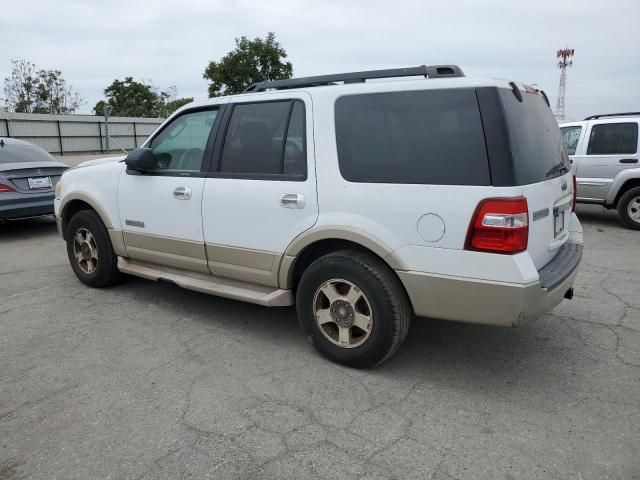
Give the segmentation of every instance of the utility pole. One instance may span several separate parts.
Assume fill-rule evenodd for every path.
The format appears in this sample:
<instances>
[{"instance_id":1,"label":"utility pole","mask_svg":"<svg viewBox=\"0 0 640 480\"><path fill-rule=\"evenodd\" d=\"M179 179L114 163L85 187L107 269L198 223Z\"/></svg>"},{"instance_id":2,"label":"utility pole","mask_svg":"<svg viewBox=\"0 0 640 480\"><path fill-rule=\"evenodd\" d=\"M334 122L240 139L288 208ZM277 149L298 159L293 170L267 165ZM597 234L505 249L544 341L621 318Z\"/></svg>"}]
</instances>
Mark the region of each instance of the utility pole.
<instances>
[{"instance_id":1,"label":"utility pole","mask_svg":"<svg viewBox=\"0 0 640 480\"><path fill-rule=\"evenodd\" d=\"M560 120L565 120L565 105L566 83L566 72L567 68L572 66L572 59L574 55L574 49L565 48L557 51L558 64L557 65L561 72L560 80L557 98L556 109L556 117Z\"/></svg>"},{"instance_id":2,"label":"utility pole","mask_svg":"<svg viewBox=\"0 0 640 480\"><path fill-rule=\"evenodd\" d=\"M104 114L105 128L105 140L106 152L110 154L110 143L109 145L110 140L109 135L109 118L111 107L105 104L103 110Z\"/></svg>"}]
</instances>

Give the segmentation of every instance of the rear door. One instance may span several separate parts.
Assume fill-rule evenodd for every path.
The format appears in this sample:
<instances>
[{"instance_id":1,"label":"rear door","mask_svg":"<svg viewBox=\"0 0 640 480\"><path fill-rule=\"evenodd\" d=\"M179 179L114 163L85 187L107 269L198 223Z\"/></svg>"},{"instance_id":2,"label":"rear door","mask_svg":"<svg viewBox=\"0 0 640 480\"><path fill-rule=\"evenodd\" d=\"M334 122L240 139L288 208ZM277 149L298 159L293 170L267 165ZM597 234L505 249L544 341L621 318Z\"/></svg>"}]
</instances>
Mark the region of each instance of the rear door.
<instances>
[{"instance_id":1,"label":"rear door","mask_svg":"<svg viewBox=\"0 0 640 480\"><path fill-rule=\"evenodd\" d=\"M314 152L311 97L304 92L288 93L284 92L267 96L268 100L256 101L256 96L235 99L227 107L214 153L214 168L204 186L203 201L203 224L209 268L213 274L277 287L278 268L285 249L296 236L313 226L318 216Z\"/></svg>"},{"instance_id":2,"label":"rear door","mask_svg":"<svg viewBox=\"0 0 640 480\"><path fill-rule=\"evenodd\" d=\"M572 202L572 180L570 163L563 146L561 133L555 117L541 95L522 91L522 102L511 90L501 89L500 95L506 117L513 162L515 183L521 186L528 204L529 216L529 232L528 251L535 265L539 269L551 260L556 254L556 250L568 240L568 231Z\"/></svg>"},{"instance_id":3,"label":"rear door","mask_svg":"<svg viewBox=\"0 0 640 480\"><path fill-rule=\"evenodd\" d=\"M577 169L578 196L582 201L603 202L606 198L615 176L622 171L628 168L634 168L638 166L638 120L624 118L589 120L585 137L586 148L583 148L583 154L576 157Z\"/></svg>"}]
</instances>

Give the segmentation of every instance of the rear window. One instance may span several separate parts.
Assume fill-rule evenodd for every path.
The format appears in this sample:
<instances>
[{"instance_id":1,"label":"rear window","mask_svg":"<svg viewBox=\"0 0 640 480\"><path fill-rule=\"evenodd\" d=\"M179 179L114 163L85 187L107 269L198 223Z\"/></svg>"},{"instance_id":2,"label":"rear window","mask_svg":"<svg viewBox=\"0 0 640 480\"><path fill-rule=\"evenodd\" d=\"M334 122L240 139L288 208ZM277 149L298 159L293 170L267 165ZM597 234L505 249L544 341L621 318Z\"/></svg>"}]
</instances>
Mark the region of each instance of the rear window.
<instances>
[{"instance_id":1,"label":"rear window","mask_svg":"<svg viewBox=\"0 0 640 480\"><path fill-rule=\"evenodd\" d=\"M338 99L335 108L336 138L340 171L345 180L355 182L420 184L477 185L490 185L490 174L479 109L474 89L453 89L365 94L345 96Z\"/></svg>"},{"instance_id":2,"label":"rear window","mask_svg":"<svg viewBox=\"0 0 640 480\"><path fill-rule=\"evenodd\" d=\"M41 148L34 145L26 144L19 144L2 141L3 146L0 146L0 163L10 163L33 162L55 161L55 158Z\"/></svg>"},{"instance_id":3,"label":"rear window","mask_svg":"<svg viewBox=\"0 0 640 480\"><path fill-rule=\"evenodd\" d=\"M522 185L540 182L552 178L563 175L571 169L563 146L562 137L557 121L541 95L522 92L523 102L519 101L511 90L499 89L501 99L506 117L513 161L513 165L516 184Z\"/></svg>"}]
</instances>

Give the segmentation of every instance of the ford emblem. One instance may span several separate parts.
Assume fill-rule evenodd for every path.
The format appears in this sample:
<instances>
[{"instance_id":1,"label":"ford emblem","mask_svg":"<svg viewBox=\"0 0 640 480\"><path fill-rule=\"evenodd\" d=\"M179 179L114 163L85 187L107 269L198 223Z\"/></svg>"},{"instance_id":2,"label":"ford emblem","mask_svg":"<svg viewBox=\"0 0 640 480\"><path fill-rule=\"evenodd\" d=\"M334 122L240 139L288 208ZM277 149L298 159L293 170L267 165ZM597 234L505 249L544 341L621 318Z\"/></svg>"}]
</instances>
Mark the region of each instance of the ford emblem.
<instances>
[{"instance_id":1,"label":"ford emblem","mask_svg":"<svg viewBox=\"0 0 640 480\"><path fill-rule=\"evenodd\" d=\"M563 179L561 183L561 187L563 191L567 190L568 186L566 179Z\"/></svg>"}]
</instances>

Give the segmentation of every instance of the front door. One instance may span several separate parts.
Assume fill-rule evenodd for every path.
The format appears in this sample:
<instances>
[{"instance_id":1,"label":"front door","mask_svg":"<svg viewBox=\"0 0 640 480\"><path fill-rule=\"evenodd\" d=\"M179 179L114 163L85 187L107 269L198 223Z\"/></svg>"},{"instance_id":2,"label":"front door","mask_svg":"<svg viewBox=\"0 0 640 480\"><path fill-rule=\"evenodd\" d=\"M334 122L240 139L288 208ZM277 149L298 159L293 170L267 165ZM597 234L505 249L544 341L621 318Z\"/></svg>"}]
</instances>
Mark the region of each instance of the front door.
<instances>
[{"instance_id":1,"label":"front door","mask_svg":"<svg viewBox=\"0 0 640 480\"><path fill-rule=\"evenodd\" d=\"M576 177L578 189L577 194L580 201L603 202L606 198L615 176L623 170L638 166L638 121L625 119L605 119L589 122L585 140L587 144L585 154L574 157L577 167Z\"/></svg>"},{"instance_id":2,"label":"front door","mask_svg":"<svg viewBox=\"0 0 640 480\"><path fill-rule=\"evenodd\" d=\"M278 269L283 253L295 237L315 224L318 214L315 173L311 98L306 93L283 93L269 95L269 101L239 100L228 104L220 129L225 131L224 138L215 144L213 173L205 182L203 201L204 234L210 270L213 274L277 287Z\"/></svg>"},{"instance_id":3,"label":"front door","mask_svg":"<svg viewBox=\"0 0 640 480\"><path fill-rule=\"evenodd\" d=\"M213 146L213 138L219 111L218 105L185 112L174 118L144 145L154 152L156 164L149 172L129 172L123 169L118 187L118 206L127 253L132 258L170 266L208 273L202 224L202 197L206 174L202 171L207 169Z\"/></svg>"}]
</instances>

